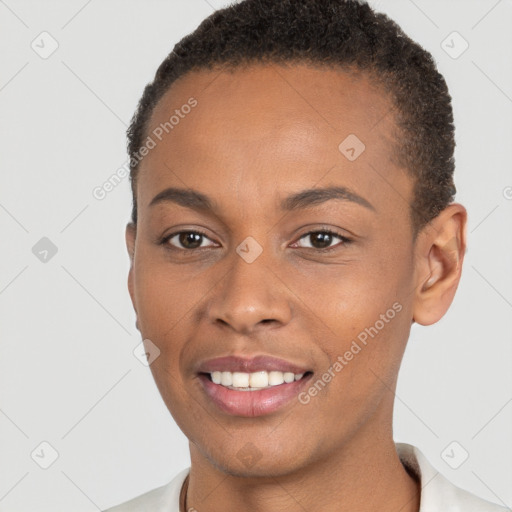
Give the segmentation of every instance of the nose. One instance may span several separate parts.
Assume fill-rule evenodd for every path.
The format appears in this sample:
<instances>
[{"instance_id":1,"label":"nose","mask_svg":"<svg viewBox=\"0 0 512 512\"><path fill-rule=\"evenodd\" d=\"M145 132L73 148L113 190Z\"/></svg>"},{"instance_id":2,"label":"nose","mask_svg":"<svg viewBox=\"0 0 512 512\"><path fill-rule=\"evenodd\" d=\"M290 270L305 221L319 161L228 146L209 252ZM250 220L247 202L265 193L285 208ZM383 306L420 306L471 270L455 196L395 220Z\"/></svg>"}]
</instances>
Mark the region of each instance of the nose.
<instances>
[{"instance_id":1,"label":"nose","mask_svg":"<svg viewBox=\"0 0 512 512\"><path fill-rule=\"evenodd\" d=\"M232 257L230 263L230 270L224 278L216 286L209 305L209 317L213 323L225 325L241 334L250 334L267 325L273 327L286 325L291 320L292 310L288 289L279 277L275 269L271 269L263 253L254 261L249 263L236 253Z\"/></svg>"}]
</instances>

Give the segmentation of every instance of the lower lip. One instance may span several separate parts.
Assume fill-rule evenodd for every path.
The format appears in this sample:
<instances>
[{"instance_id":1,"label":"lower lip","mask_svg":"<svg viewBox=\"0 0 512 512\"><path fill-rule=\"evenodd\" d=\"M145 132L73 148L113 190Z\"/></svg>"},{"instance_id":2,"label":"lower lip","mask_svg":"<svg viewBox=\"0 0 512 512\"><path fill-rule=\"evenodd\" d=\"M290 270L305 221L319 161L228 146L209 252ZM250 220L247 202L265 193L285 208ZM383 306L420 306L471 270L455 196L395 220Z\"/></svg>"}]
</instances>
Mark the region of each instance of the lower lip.
<instances>
[{"instance_id":1,"label":"lower lip","mask_svg":"<svg viewBox=\"0 0 512 512\"><path fill-rule=\"evenodd\" d=\"M229 414L238 416L251 417L261 416L274 412L283 407L297 397L301 390L310 379L313 374L309 374L299 380L255 391L239 391L233 390L212 382L206 374L199 374L199 379L208 397L223 411Z\"/></svg>"}]
</instances>

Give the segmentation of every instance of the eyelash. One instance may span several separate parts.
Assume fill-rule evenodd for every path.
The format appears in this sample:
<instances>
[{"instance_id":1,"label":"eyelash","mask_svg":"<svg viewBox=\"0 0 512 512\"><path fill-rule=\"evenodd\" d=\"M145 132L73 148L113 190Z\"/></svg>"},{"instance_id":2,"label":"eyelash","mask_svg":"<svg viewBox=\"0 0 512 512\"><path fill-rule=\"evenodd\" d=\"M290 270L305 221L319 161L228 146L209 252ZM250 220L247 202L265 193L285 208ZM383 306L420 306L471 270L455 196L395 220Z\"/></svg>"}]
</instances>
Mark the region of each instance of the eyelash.
<instances>
[{"instance_id":1,"label":"eyelash","mask_svg":"<svg viewBox=\"0 0 512 512\"><path fill-rule=\"evenodd\" d=\"M333 230L325 228L325 229L314 230L306 233L297 239L297 241L301 240L313 234L326 233L334 236L340 239L342 243L339 243L331 247L320 249L312 247L306 247L303 249L311 249L320 253L326 253L337 249L341 246L350 244L352 240ZM178 235L185 233L193 233L204 237L209 238L207 234L198 230L183 230L181 231L175 232L166 236L160 241L160 245L168 245L167 249L186 252L191 252L200 249L204 249L206 248L187 249L174 246L168 244L169 240Z\"/></svg>"},{"instance_id":2,"label":"eyelash","mask_svg":"<svg viewBox=\"0 0 512 512\"><path fill-rule=\"evenodd\" d=\"M298 240L302 240L304 238L308 237L309 235L321 233L324 234L326 233L332 235L337 238L341 239L341 242L333 246L327 248L319 249L312 247L303 249L311 249L317 252L322 253L327 253L338 249L345 245L349 245L352 241L352 240L346 237L335 231L328 228L321 229L310 231L302 235Z\"/></svg>"}]
</instances>

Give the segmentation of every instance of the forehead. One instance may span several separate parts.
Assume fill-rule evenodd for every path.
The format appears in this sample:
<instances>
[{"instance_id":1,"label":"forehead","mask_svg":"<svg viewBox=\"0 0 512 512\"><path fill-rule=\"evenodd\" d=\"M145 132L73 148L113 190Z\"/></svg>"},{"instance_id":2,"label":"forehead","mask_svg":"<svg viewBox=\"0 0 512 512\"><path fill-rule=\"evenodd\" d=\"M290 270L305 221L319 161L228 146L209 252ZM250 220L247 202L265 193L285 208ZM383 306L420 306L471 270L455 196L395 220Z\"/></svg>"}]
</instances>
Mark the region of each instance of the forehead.
<instances>
[{"instance_id":1,"label":"forehead","mask_svg":"<svg viewBox=\"0 0 512 512\"><path fill-rule=\"evenodd\" d=\"M240 198L250 195L275 196L280 189L290 191L313 186L321 181L355 188L363 194L376 197L375 185L381 188L380 200L386 198L382 180L391 180L396 187L404 187L403 194L408 197L409 180L403 171L395 167L391 157L395 143L395 129L391 103L387 95L373 85L365 74L298 64L283 66L265 64L226 70L216 69L191 72L174 83L155 108L146 134L156 140L156 145L140 164L140 181L146 182L139 199L147 204L166 183L199 189L209 193L215 190L221 195L237 191Z\"/></svg>"},{"instance_id":2,"label":"forehead","mask_svg":"<svg viewBox=\"0 0 512 512\"><path fill-rule=\"evenodd\" d=\"M383 135L382 130L373 130L386 117L392 121L392 116L387 116L393 109L388 96L370 82L368 75L358 71L346 71L324 67L313 67L303 64L280 66L273 64L254 64L229 70L218 69L190 72L175 82L160 101L154 110L150 123L152 127L166 123L174 112L187 103L191 97L197 99L199 108L195 108L190 120L186 124L200 124L208 133L208 140L217 136L222 137L228 129L236 130L238 136L253 139L257 134L262 138L269 138L284 131L289 134L292 130L298 135L305 126L320 132L325 137L328 133L336 140L348 130L365 134L369 144ZM179 139L180 133L176 126L171 132L175 139ZM204 131L195 134L199 142L203 137ZM388 130L390 123L383 123Z\"/></svg>"}]
</instances>

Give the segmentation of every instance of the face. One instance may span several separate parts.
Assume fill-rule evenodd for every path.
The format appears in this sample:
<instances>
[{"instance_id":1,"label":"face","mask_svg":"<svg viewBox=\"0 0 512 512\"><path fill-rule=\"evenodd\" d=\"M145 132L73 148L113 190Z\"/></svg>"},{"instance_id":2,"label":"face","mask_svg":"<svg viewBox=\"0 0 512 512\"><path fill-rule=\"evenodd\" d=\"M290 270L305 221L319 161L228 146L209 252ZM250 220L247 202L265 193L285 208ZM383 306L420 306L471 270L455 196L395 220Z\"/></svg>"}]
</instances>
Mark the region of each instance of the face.
<instances>
[{"instance_id":1,"label":"face","mask_svg":"<svg viewBox=\"0 0 512 512\"><path fill-rule=\"evenodd\" d=\"M232 72L206 71L190 73L175 83L155 108L147 134L156 142L141 162L137 186L138 222L135 230L129 225L126 236L132 261L128 284L141 334L161 351L150 367L166 406L190 441L193 464L205 464L235 475L281 475L354 447L371 447L381 435L390 435L394 386L413 317L413 299L418 280L409 213L413 182L391 159L394 128L390 101L363 76L299 65L289 66L256 65ZM250 373L290 370L303 378L257 391L237 391L212 382L208 373L222 369ZM212 358L239 356L239 366L229 366L230 360L211 363ZM261 355L282 361L256 359L255 366L243 365ZM274 383L282 376L273 372Z\"/></svg>"}]
</instances>

